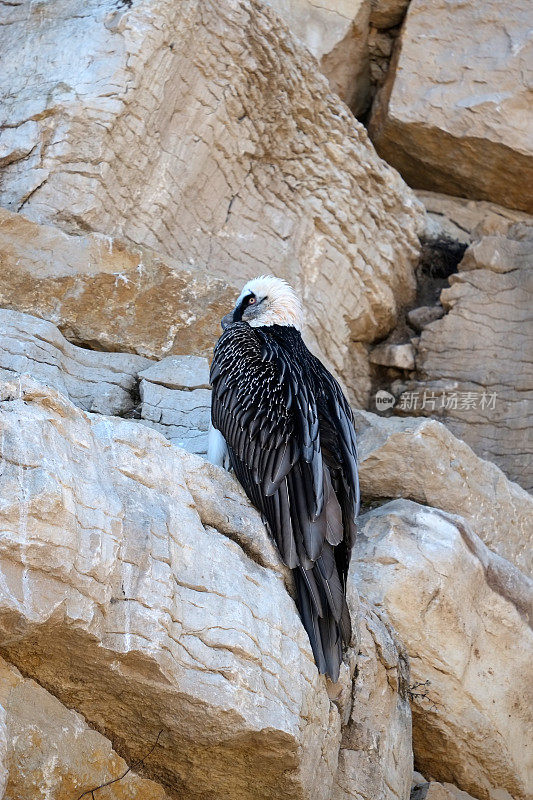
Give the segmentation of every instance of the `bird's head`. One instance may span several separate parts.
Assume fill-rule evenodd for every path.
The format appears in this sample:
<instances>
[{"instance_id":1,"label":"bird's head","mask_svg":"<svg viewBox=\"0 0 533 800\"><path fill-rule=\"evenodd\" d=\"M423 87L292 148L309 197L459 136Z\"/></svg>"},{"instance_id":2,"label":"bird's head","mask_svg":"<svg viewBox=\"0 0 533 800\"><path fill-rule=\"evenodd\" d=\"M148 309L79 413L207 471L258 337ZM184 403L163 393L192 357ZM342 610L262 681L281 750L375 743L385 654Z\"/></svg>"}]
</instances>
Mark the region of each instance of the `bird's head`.
<instances>
[{"instance_id":1,"label":"bird's head","mask_svg":"<svg viewBox=\"0 0 533 800\"><path fill-rule=\"evenodd\" d=\"M299 298L296 293L286 281L272 276L260 276L246 283L236 303L234 310L222 319L222 325L224 329L234 322L246 322L254 327L277 325L292 326L300 330L303 323L303 309Z\"/></svg>"}]
</instances>

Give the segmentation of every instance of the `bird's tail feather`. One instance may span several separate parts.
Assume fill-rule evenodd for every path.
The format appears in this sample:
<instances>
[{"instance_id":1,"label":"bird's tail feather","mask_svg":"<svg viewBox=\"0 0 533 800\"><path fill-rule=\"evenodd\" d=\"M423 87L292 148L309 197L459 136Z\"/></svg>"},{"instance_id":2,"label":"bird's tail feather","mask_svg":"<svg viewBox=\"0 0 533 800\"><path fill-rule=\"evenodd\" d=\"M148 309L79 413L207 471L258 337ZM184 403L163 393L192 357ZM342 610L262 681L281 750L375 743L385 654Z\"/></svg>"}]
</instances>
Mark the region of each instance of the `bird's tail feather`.
<instances>
[{"instance_id":1,"label":"bird's tail feather","mask_svg":"<svg viewBox=\"0 0 533 800\"><path fill-rule=\"evenodd\" d=\"M328 601L327 595L322 583L322 577L317 566L312 569L313 576L313 583L317 586L321 597L322 615L319 614L308 587L309 582L302 568L298 568L293 571L297 593L297 603L304 627L309 637L314 657L320 673L328 675L332 681L337 682L343 655L342 648L343 641L348 644L351 633L350 616L344 596L341 620L336 621L335 614Z\"/></svg>"}]
</instances>

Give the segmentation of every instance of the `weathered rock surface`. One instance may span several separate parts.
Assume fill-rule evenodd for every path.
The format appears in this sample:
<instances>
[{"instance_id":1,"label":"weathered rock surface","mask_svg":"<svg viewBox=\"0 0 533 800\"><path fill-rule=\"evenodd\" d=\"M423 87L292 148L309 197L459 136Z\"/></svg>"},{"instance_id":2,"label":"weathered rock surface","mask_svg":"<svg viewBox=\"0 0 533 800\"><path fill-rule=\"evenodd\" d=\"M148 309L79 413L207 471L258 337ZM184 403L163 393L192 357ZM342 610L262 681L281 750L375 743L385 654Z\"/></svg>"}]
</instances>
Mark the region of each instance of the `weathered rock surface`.
<instances>
[{"instance_id":1,"label":"weathered rock surface","mask_svg":"<svg viewBox=\"0 0 533 800\"><path fill-rule=\"evenodd\" d=\"M402 21L409 4L410 0L371 0L371 11L370 20L372 25L379 29L387 29L397 25Z\"/></svg>"},{"instance_id":2,"label":"weathered rock surface","mask_svg":"<svg viewBox=\"0 0 533 800\"><path fill-rule=\"evenodd\" d=\"M416 773L417 779L413 781L413 785L411 793L411 800L477 800L469 794L459 789L451 783L441 783L433 781L426 781L420 774Z\"/></svg>"},{"instance_id":3,"label":"weathered rock surface","mask_svg":"<svg viewBox=\"0 0 533 800\"><path fill-rule=\"evenodd\" d=\"M184 390L168 388L159 384L142 379L139 388L141 402L139 412L141 422L159 431L173 443L194 453L207 454L207 441L210 418L211 390L201 388Z\"/></svg>"},{"instance_id":4,"label":"weathered rock surface","mask_svg":"<svg viewBox=\"0 0 533 800\"><path fill-rule=\"evenodd\" d=\"M358 435L361 491L366 501L375 498L408 498L464 517L489 547L527 573L532 573L533 532L531 526L533 511L533 498L519 486L507 479L500 469L493 464L478 457L469 446L457 438L442 424L435 420L391 417L386 418L367 412L355 411L355 422Z\"/></svg>"},{"instance_id":5,"label":"weathered rock surface","mask_svg":"<svg viewBox=\"0 0 533 800\"><path fill-rule=\"evenodd\" d=\"M510 478L528 489L533 487L533 464L528 433L531 429L533 401L533 329L531 323L531 300L533 289L533 228L529 237L519 241L499 236L487 236L470 246L459 266L459 273L450 276L450 287L441 292L441 303L447 312L444 317L426 326L421 333L416 360L418 379L405 385L406 392L398 405L409 413L437 416L458 436L465 440L477 454L498 464Z\"/></svg>"},{"instance_id":6,"label":"weathered rock surface","mask_svg":"<svg viewBox=\"0 0 533 800\"><path fill-rule=\"evenodd\" d=\"M429 240L446 238L469 244L485 236L509 236L514 228L522 224L533 224L533 219L529 214L485 201L475 201L433 192L420 190L415 193L426 209L425 225L422 236Z\"/></svg>"},{"instance_id":7,"label":"weathered rock surface","mask_svg":"<svg viewBox=\"0 0 533 800\"><path fill-rule=\"evenodd\" d=\"M140 382L139 389L141 403L138 410L141 422L159 431L173 443L194 453L205 455L207 451L207 441L210 417L211 393L209 389L209 365L207 359L193 356L177 356L164 359L139 373Z\"/></svg>"},{"instance_id":8,"label":"weathered rock surface","mask_svg":"<svg viewBox=\"0 0 533 800\"><path fill-rule=\"evenodd\" d=\"M211 354L214 343L220 334L220 320L231 306L240 287L196 267L185 266L174 259L160 257L142 247L127 247L124 243L99 234L69 235L52 226L35 224L22 216L0 209L0 303L5 307L36 315L55 323L69 341L101 350L127 351L153 358L161 358L173 353Z\"/></svg>"},{"instance_id":9,"label":"weathered rock surface","mask_svg":"<svg viewBox=\"0 0 533 800\"><path fill-rule=\"evenodd\" d=\"M408 698L409 678L409 667L405 649L380 611L362 598L361 607L361 638L357 663L357 675L353 684L353 702L349 720L343 731L338 770L331 800L409 800L412 773L411 712Z\"/></svg>"},{"instance_id":10,"label":"weathered rock surface","mask_svg":"<svg viewBox=\"0 0 533 800\"><path fill-rule=\"evenodd\" d=\"M205 454L207 450L207 435L210 417L209 367L206 359L192 356L172 356L155 363L139 356L122 353L102 353L76 347L67 341L53 324L29 315L0 308L0 377L8 380L18 376L27 375L61 392L80 408L96 413L132 417L164 434L170 441L192 452Z\"/></svg>"},{"instance_id":11,"label":"weathered rock surface","mask_svg":"<svg viewBox=\"0 0 533 800\"><path fill-rule=\"evenodd\" d=\"M65 397L28 378L3 383L1 396L2 458L0 517L3 534L0 546L0 653L113 740L116 751L130 763L144 754L162 728L165 735L145 766L145 775L190 800L211 795L220 798L329 798L340 738L340 719L317 672L306 635L279 571L257 564L238 543L211 526L211 516L200 516L188 486L183 462L195 458L170 445L162 436L132 421L88 414L74 407ZM247 531L233 530L233 539L247 540ZM211 493L220 491L220 483L213 481ZM249 507L246 515L258 517Z\"/></svg>"},{"instance_id":12,"label":"weathered rock surface","mask_svg":"<svg viewBox=\"0 0 533 800\"><path fill-rule=\"evenodd\" d=\"M7 738L5 761L7 776L5 800L36 800L41 797L56 800L73 800L83 793L125 773L129 766L113 750L110 741L89 727L80 715L64 706L55 698L32 680L23 678L18 670L0 659L0 702L4 713ZM118 782L94 794L106 800L164 800L168 797L161 785L138 776L134 771L130 771Z\"/></svg>"},{"instance_id":13,"label":"weathered rock surface","mask_svg":"<svg viewBox=\"0 0 533 800\"><path fill-rule=\"evenodd\" d=\"M409 343L393 344L395 343L388 343L379 345L372 349L369 359L371 363L391 367L407 370L413 370L415 366L415 353L413 345Z\"/></svg>"},{"instance_id":14,"label":"weathered rock surface","mask_svg":"<svg viewBox=\"0 0 533 800\"><path fill-rule=\"evenodd\" d=\"M0 374L6 380L15 376L28 375L62 393L81 409L102 414L121 415L133 409L134 403L132 394L138 382L138 373L151 363L148 359L125 353L102 353L79 348L67 341L53 324L29 315L0 308Z\"/></svg>"},{"instance_id":15,"label":"weathered rock surface","mask_svg":"<svg viewBox=\"0 0 533 800\"><path fill-rule=\"evenodd\" d=\"M531 745L533 687L530 680L533 636L515 595L504 583L494 584L476 553L484 553L489 560L493 556L462 519L400 499L373 510L362 518L352 566L352 579L371 602L383 608L408 650L412 677L413 745L417 769L439 781L448 782L482 800L522 799L531 795L532 766ZM523 600L528 592L531 604L531 585L522 575Z\"/></svg>"},{"instance_id":16,"label":"weathered rock surface","mask_svg":"<svg viewBox=\"0 0 533 800\"><path fill-rule=\"evenodd\" d=\"M411 186L493 202L533 213L533 140L531 133L529 66L531 59L531 6L528 0L515 0L511 5L492 0L480 4L439 0L411 0L402 32L400 48L392 62L389 75L373 109L370 131L379 153L399 170Z\"/></svg>"},{"instance_id":17,"label":"weathered rock surface","mask_svg":"<svg viewBox=\"0 0 533 800\"><path fill-rule=\"evenodd\" d=\"M356 116L367 109L369 98L369 80L368 41L369 20L371 5L370 0L266 0L267 5L271 6L284 20L291 31L319 61L321 70L328 79L331 87L352 110Z\"/></svg>"},{"instance_id":18,"label":"weathered rock surface","mask_svg":"<svg viewBox=\"0 0 533 800\"><path fill-rule=\"evenodd\" d=\"M329 89L312 56L292 38L271 9L256 2L147 0L117 9L114 0L65 0L52 4L6 6L2 38L6 67L2 76L2 126L12 132L31 121L29 156L13 159L4 169L0 203L33 219L75 233L95 231L153 249L172 258L203 281L207 270L213 288L212 303L224 300L215 293L216 277L239 287L246 278L271 270L291 281L304 297L308 322L307 335L350 386L352 351L358 344L384 337L414 290L413 267L419 249L416 233L423 219L420 204L395 171L377 157L365 131ZM123 297L108 314L146 309L145 327L162 327L155 311L135 302L137 257L126 274L132 285L119 283ZM178 351L171 344L181 327L179 320L168 324L168 345L157 357ZM154 294L161 306L165 295L158 285ZM206 354L194 344L181 352Z\"/></svg>"}]
</instances>

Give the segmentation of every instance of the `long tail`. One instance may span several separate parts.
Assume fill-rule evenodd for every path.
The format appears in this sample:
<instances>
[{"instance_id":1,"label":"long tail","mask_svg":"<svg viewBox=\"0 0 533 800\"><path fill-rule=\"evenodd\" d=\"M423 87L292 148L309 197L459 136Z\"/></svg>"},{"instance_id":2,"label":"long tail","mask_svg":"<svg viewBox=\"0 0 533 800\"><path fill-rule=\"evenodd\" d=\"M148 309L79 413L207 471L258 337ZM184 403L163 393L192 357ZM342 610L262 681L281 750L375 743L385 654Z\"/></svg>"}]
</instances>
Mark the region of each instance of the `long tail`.
<instances>
[{"instance_id":1,"label":"long tail","mask_svg":"<svg viewBox=\"0 0 533 800\"><path fill-rule=\"evenodd\" d=\"M299 567L293 570L297 594L297 605L304 626L309 637L315 660L320 673L328 675L333 682L337 682L343 655L343 643L348 644L351 638L351 623L349 611L343 591L339 594L337 585L331 592L331 579L324 578L321 561L322 555L310 571ZM339 580L335 570L335 578Z\"/></svg>"}]
</instances>

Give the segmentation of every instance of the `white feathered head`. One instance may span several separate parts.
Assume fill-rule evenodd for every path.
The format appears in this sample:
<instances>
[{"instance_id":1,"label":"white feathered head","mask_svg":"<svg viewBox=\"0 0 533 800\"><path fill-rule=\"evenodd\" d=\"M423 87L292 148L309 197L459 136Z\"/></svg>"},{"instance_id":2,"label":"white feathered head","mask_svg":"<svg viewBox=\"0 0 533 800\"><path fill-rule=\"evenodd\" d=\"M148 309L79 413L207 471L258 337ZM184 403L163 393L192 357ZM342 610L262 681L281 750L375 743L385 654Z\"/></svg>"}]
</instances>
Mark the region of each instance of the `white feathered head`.
<instances>
[{"instance_id":1,"label":"white feathered head","mask_svg":"<svg viewBox=\"0 0 533 800\"><path fill-rule=\"evenodd\" d=\"M266 275L252 279L246 283L236 303L234 310L222 319L222 328L239 321L246 322L253 327L277 325L292 326L301 331L303 323L303 310L299 297L289 284L282 279L270 275Z\"/></svg>"}]
</instances>

